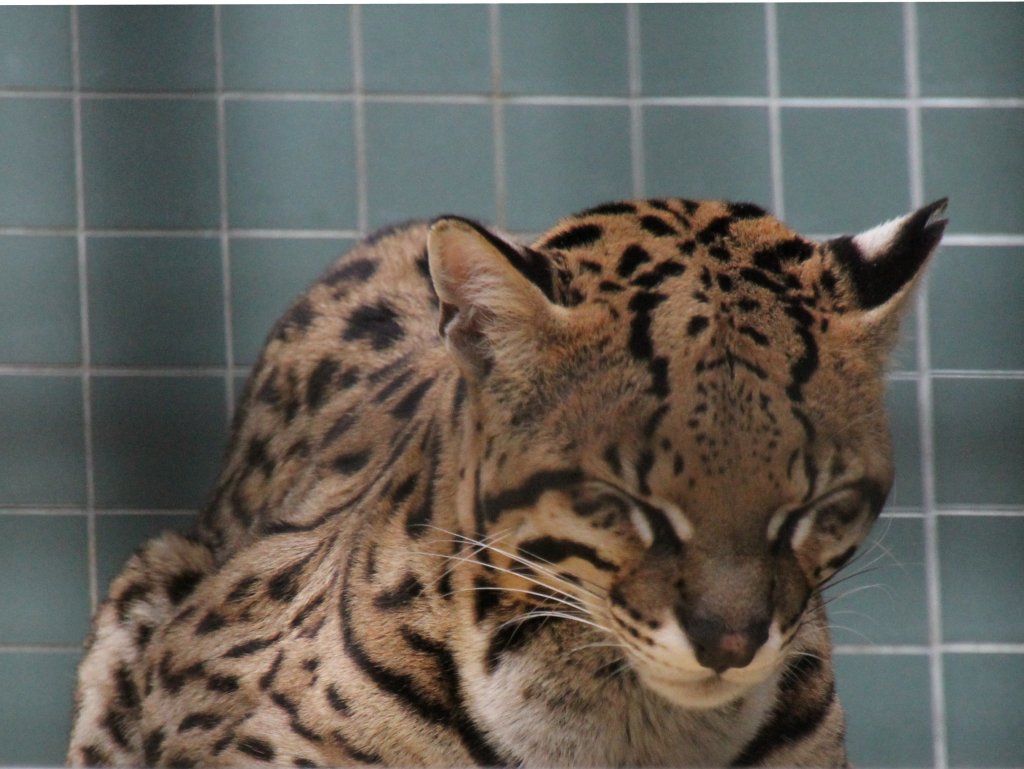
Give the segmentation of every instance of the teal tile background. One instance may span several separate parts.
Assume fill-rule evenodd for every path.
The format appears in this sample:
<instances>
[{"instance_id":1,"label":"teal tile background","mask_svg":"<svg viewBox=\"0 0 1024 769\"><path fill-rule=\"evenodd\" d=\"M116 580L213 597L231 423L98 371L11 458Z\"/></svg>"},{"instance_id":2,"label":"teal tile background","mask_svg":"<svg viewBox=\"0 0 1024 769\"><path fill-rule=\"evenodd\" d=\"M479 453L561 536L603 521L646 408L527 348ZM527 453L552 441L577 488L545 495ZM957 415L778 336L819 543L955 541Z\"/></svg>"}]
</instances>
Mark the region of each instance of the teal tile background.
<instances>
[{"instance_id":1,"label":"teal tile background","mask_svg":"<svg viewBox=\"0 0 1024 769\"><path fill-rule=\"evenodd\" d=\"M1019 624L1024 483L1024 106L1024 6L1018 3L332 6L3 7L0 17L0 765L56 765L62 760L75 662L92 604L135 546L166 526L185 527L209 490L219 462L233 403L271 325L287 303L360 236L391 221L452 211L475 216L526 238L573 210L632 195L744 198L779 212L796 230L817 235L863 230L937 197L950 196L948 233L895 352L887 397L898 478L874 539L832 592L840 691L848 712L851 757L855 766L1024 769L1020 730L1008 715L1024 711L1017 681L1024 679L1024 631ZM37 606L56 606L64 619L34 613Z\"/></svg>"},{"instance_id":2,"label":"teal tile background","mask_svg":"<svg viewBox=\"0 0 1024 769\"><path fill-rule=\"evenodd\" d=\"M68 88L72 85L70 34L70 14L68 8L54 7L7 7L0 8L0 49L4 54L0 61L0 87L19 89Z\"/></svg>"},{"instance_id":3,"label":"teal tile background","mask_svg":"<svg viewBox=\"0 0 1024 769\"><path fill-rule=\"evenodd\" d=\"M921 86L924 96L1018 97L1024 95L1024 70L1020 65L1020 53L1024 45L1024 6L1018 3L923 3L919 10Z\"/></svg>"},{"instance_id":4,"label":"teal tile background","mask_svg":"<svg viewBox=\"0 0 1024 769\"><path fill-rule=\"evenodd\" d=\"M351 107L345 104L311 102L255 101L233 101L227 104L227 158L229 217L231 226L245 228L352 228L356 222L356 187Z\"/></svg>"},{"instance_id":5,"label":"teal tile background","mask_svg":"<svg viewBox=\"0 0 1024 769\"><path fill-rule=\"evenodd\" d=\"M92 360L98 365L144 366L223 365L225 358L221 248L219 240L212 238L108 238L90 238L88 244L89 318Z\"/></svg>"},{"instance_id":6,"label":"teal tile background","mask_svg":"<svg viewBox=\"0 0 1024 769\"><path fill-rule=\"evenodd\" d=\"M933 762L928 659L922 655L843 654L836 657L837 690L847 714L848 749L851 765L867 767L933 767Z\"/></svg>"},{"instance_id":7,"label":"teal tile background","mask_svg":"<svg viewBox=\"0 0 1024 769\"><path fill-rule=\"evenodd\" d=\"M0 337L0 361L11 363L75 363L81 360L81 325L76 241L72 238L55 237L0 236L0 327L5 331Z\"/></svg>"},{"instance_id":8,"label":"teal tile background","mask_svg":"<svg viewBox=\"0 0 1024 769\"><path fill-rule=\"evenodd\" d=\"M196 509L203 502L214 479L226 436L226 420L222 380L206 377L174 378L170 377L102 377L93 380L93 430L94 434L96 501L98 507L148 509L159 508Z\"/></svg>"},{"instance_id":9,"label":"teal tile background","mask_svg":"<svg viewBox=\"0 0 1024 769\"><path fill-rule=\"evenodd\" d=\"M506 92L516 94L605 95L628 93L628 82L625 8L617 4L594 5L590 4L525 4L502 6L501 14L502 85Z\"/></svg>"},{"instance_id":10,"label":"teal tile background","mask_svg":"<svg viewBox=\"0 0 1024 769\"><path fill-rule=\"evenodd\" d=\"M87 89L106 91L185 91L212 90L215 84L215 58L213 34L213 11L210 7L139 6L89 6L79 10L79 39L83 86Z\"/></svg>"},{"instance_id":11,"label":"teal tile background","mask_svg":"<svg viewBox=\"0 0 1024 769\"><path fill-rule=\"evenodd\" d=\"M73 122L71 105L67 100L44 98L0 98L0 166L3 170L3 182L0 186L0 226L31 227L70 227L76 224Z\"/></svg>"},{"instance_id":12,"label":"teal tile background","mask_svg":"<svg viewBox=\"0 0 1024 769\"><path fill-rule=\"evenodd\" d=\"M540 231L551 227L562 216L590 205L595 201L606 201L629 196L631 185L629 161L629 114L624 107L562 107L510 106L506 112L506 152L517 160L508 170L508 219L510 227L527 231Z\"/></svg>"},{"instance_id":13,"label":"teal tile background","mask_svg":"<svg viewBox=\"0 0 1024 769\"><path fill-rule=\"evenodd\" d=\"M738 96L766 95L768 86L766 59L765 14L763 7L756 4L644 4L639 11L643 93L658 96L702 96L715 95Z\"/></svg>"},{"instance_id":14,"label":"teal tile background","mask_svg":"<svg viewBox=\"0 0 1024 769\"><path fill-rule=\"evenodd\" d=\"M644 123L646 154L645 172L648 193L655 196L689 196L765 202L771 198L771 178L769 144L769 126L767 110L757 107L654 107L644 111ZM684 143L678 139L684 136L688 138Z\"/></svg>"},{"instance_id":15,"label":"teal tile background","mask_svg":"<svg viewBox=\"0 0 1024 769\"><path fill-rule=\"evenodd\" d=\"M779 58L781 92L783 96L810 97L848 96L855 97L897 97L905 95L903 29L900 6L892 3L865 4L861 3L837 4L801 3L780 5L778 12Z\"/></svg>"},{"instance_id":16,"label":"teal tile background","mask_svg":"<svg viewBox=\"0 0 1024 769\"><path fill-rule=\"evenodd\" d=\"M464 105L372 104L367 107L366 124L367 165L369 180L367 195L370 225L374 227L414 218L429 218L440 212L458 213L488 221L495 220L494 148L491 110L484 106Z\"/></svg>"},{"instance_id":17,"label":"teal tile background","mask_svg":"<svg viewBox=\"0 0 1024 769\"><path fill-rule=\"evenodd\" d=\"M71 724L71 709L67 706L71 699L75 681L75 670L80 657L79 652L12 652L0 651L0 691L4 692L4 716L0 721L0 762L8 766L63 766L67 748L67 737Z\"/></svg>"},{"instance_id":18,"label":"teal tile background","mask_svg":"<svg viewBox=\"0 0 1024 769\"><path fill-rule=\"evenodd\" d=\"M221 8L224 61L224 88L263 91L342 91L352 87L352 72L349 15L347 8L332 6L272 6L232 5Z\"/></svg>"},{"instance_id":19,"label":"teal tile background","mask_svg":"<svg viewBox=\"0 0 1024 769\"><path fill-rule=\"evenodd\" d=\"M787 220L800 232L833 233L865 230L910 209L906 116L904 110L802 109L783 109L782 116L782 149Z\"/></svg>"},{"instance_id":20,"label":"teal tile background","mask_svg":"<svg viewBox=\"0 0 1024 769\"><path fill-rule=\"evenodd\" d=\"M145 228L170 229L216 227L219 223L219 205L215 104L209 101L140 99L136 100L88 100L83 104L82 115L85 216L89 227L118 229Z\"/></svg>"},{"instance_id":21,"label":"teal tile background","mask_svg":"<svg viewBox=\"0 0 1024 769\"><path fill-rule=\"evenodd\" d=\"M491 90L491 51L488 39L488 10L483 6L436 5L413 7L400 7L392 5L376 5L363 8L362 23L365 74L364 85L368 92L411 93L485 93Z\"/></svg>"}]
</instances>

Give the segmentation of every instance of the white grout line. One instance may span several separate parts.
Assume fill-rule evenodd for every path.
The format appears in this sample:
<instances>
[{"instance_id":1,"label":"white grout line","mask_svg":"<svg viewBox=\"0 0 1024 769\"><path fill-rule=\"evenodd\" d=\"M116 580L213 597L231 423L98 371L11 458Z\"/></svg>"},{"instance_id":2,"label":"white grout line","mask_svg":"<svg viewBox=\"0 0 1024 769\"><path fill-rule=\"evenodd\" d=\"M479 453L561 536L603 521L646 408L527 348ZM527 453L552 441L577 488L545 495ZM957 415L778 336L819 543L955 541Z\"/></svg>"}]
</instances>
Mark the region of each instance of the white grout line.
<instances>
[{"instance_id":1,"label":"white grout line","mask_svg":"<svg viewBox=\"0 0 1024 769\"><path fill-rule=\"evenodd\" d=\"M81 645L53 644L0 644L0 653L80 653L84 650Z\"/></svg>"},{"instance_id":2,"label":"white grout line","mask_svg":"<svg viewBox=\"0 0 1024 769\"><path fill-rule=\"evenodd\" d=\"M220 226L219 237L221 252L222 293L226 373L224 377L226 418L227 425L231 424L235 406L235 392L232 372L234 363L233 344L233 317L231 255L229 227L229 206L226 113L224 94L224 55L222 25L222 7L216 4L213 9L214 17L214 41L216 98L218 192L220 212Z\"/></svg>"},{"instance_id":3,"label":"white grout line","mask_svg":"<svg viewBox=\"0 0 1024 769\"><path fill-rule=\"evenodd\" d=\"M330 103L379 102L462 105L473 104L490 104L491 94L381 92L361 93L358 89L353 91L251 91L225 90L222 95L227 101L295 101ZM777 101L782 107L817 109L908 109L908 98L848 97L780 97ZM709 107L770 107L771 97L753 96L648 96L637 99L642 106ZM219 97L215 91L80 91L77 95L86 100L109 101L137 101L141 100L180 101L187 100L214 101ZM981 98L977 97L919 97L914 104L921 109L1024 109L1024 98L1014 97ZM627 106L630 98L620 96L580 96L560 94L543 95L519 95L506 97L510 103L536 105ZM40 99L67 98L75 95L74 91L59 89L28 90L0 89L0 99Z\"/></svg>"},{"instance_id":4,"label":"white grout line","mask_svg":"<svg viewBox=\"0 0 1024 769\"><path fill-rule=\"evenodd\" d=\"M948 758L943 658L942 653L942 609L934 460L935 450L932 379L930 375L930 352L928 298L928 277L926 274L917 289L917 356L920 375L917 383L921 460L923 506L926 514L924 520L925 576L928 611L929 671L931 690L931 717L933 733L933 761L936 769L947 769ZM921 132L917 13L913 3L904 3L902 7L907 105L908 159L911 206L916 207L924 204L923 142Z\"/></svg>"},{"instance_id":5,"label":"white grout line","mask_svg":"<svg viewBox=\"0 0 1024 769\"><path fill-rule=\"evenodd\" d=\"M501 10L499 4L492 3L488 9L489 36L491 60L491 89L490 104L492 112L494 165L495 224L504 230L508 225L507 202L508 204L504 97L503 92L503 67L501 41Z\"/></svg>"},{"instance_id":6,"label":"white grout line","mask_svg":"<svg viewBox=\"0 0 1024 769\"><path fill-rule=\"evenodd\" d=\"M780 84L778 46L777 11L775 3L765 3L766 64L768 97L766 105L768 110L770 151L770 168L772 187L772 209L777 218L785 219L784 177L782 143Z\"/></svg>"},{"instance_id":7,"label":"white grout line","mask_svg":"<svg viewBox=\"0 0 1024 769\"><path fill-rule=\"evenodd\" d=\"M350 39L352 62L353 92L352 96L353 112L353 133L354 139L357 200L357 226L360 233L367 233L369 216L368 207L368 194L367 147L366 130L364 80L362 24L362 8L357 4L350 6Z\"/></svg>"},{"instance_id":8,"label":"white grout line","mask_svg":"<svg viewBox=\"0 0 1024 769\"><path fill-rule=\"evenodd\" d=\"M96 499L94 461L94 439L92 405L91 337L90 330L88 264L85 211L83 130L82 126L81 71L78 8L71 6L70 11L70 39L73 86L72 94L76 221L75 231L77 250L81 336L81 366L76 367L81 380L83 415L82 421L86 495L86 538L87 572L90 614L95 611L99 598L95 505Z\"/></svg>"},{"instance_id":9,"label":"white grout line","mask_svg":"<svg viewBox=\"0 0 1024 769\"><path fill-rule=\"evenodd\" d=\"M630 151L632 175L632 195L638 199L646 196L645 151L643 124L643 110L640 103L642 91L642 65L640 11L637 3L630 3L626 8L626 25L628 62L628 76L630 127Z\"/></svg>"},{"instance_id":10,"label":"white grout line","mask_svg":"<svg viewBox=\"0 0 1024 769\"><path fill-rule=\"evenodd\" d=\"M879 655L910 655L929 656L936 647L929 645L916 645L854 644L836 644L833 651L838 654ZM955 643L943 644L937 647L942 653L951 654L1001 654L1024 655L1024 643Z\"/></svg>"}]
</instances>

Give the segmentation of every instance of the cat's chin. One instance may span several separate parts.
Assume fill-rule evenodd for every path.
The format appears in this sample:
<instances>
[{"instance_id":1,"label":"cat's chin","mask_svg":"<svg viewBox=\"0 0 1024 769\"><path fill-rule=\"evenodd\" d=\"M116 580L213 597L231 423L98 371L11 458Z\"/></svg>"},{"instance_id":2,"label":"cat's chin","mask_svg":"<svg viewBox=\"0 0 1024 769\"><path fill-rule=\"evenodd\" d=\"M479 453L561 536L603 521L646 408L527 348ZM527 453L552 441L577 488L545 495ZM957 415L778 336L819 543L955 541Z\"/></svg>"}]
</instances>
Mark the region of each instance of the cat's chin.
<instances>
[{"instance_id":1,"label":"cat's chin","mask_svg":"<svg viewBox=\"0 0 1024 769\"><path fill-rule=\"evenodd\" d=\"M636 670L641 682L649 689L673 704L685 708L697 710L706 710L726 706L738 700L767 679L770 675L769 669L762 672L745 671L739 675L740 671L728 671L724 674L719 674L709 671L706 676L695 677L691 675L683 676L666 675L663 671L650 671Z\"/></svg>"}]
</instances>

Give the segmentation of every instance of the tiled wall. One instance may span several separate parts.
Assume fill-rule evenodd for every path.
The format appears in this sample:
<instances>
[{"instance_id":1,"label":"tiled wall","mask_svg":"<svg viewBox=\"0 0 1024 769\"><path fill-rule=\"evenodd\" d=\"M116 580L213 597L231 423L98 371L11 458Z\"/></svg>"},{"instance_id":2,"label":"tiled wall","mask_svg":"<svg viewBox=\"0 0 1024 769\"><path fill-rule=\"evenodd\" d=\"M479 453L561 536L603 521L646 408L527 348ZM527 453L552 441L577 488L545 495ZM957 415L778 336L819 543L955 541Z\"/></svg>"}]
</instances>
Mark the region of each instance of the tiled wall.
<instances>
[{"instance_id":1,"label":"tiled wall","mask_svg":"<svg viewBox=\"0 0 1024 769\"><path fill-rule=\"evenodd\" d=\"M752 5L698 6L330 7L0 8L0 763L55 764L63 757L74 667L91 610L130 549L163 526L186 526L212 480L239 385L275 315L327 262L367 229L397 219L457 210L526 234L581 206L630 195L722 196L762 202L810 235L861 229L943 195L951 196L951 225L896 359L890 392L900 481L863 564L876 569L841 586L833 605L841 693L848 707L853 760L863 767L1024 767L1024 67L1024 5Z\"/></svg>"}]
</instances>

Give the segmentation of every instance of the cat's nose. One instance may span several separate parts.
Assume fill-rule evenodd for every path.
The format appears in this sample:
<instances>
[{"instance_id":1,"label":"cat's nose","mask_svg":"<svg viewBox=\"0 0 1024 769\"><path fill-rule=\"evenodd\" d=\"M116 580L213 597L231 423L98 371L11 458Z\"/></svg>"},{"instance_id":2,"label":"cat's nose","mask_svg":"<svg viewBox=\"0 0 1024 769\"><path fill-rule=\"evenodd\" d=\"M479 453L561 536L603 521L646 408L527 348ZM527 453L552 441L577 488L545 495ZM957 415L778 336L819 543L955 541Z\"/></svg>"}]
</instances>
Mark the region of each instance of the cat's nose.
<instances>
[{"instance_id":1,"label":"cat's nose","mask_svg":"<svg viewBox=\"0 0 1024 769\"><path fill-rule=\"evenodd\" d=\"M770 620L758 620L739 630L728 626L718 618L710 617L694 617L685 622L685 630L699 663L703 666L720 673L730 668L742 668L749 664L760 647L768 639Z\"/></svg>"}]
</instances>

